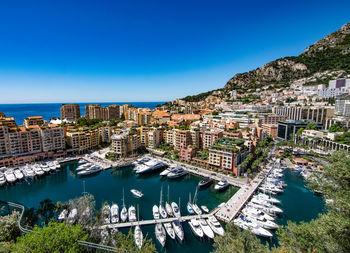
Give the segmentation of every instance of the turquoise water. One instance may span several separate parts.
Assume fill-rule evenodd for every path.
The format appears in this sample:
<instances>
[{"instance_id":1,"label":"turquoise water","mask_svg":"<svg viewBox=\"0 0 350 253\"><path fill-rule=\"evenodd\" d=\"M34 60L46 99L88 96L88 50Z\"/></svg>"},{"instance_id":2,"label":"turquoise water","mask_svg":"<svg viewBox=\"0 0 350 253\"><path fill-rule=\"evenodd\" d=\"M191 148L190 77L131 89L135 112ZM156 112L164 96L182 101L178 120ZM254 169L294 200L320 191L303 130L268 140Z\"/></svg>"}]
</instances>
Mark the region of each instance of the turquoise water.
<instances>
[{"instance_id":1,"label":"turquoise water","mask_svg":"<svg viewBox=\"0 0 350 253\"><path fill-rule=\"evenodd\" d=\"M167 199L167 189L169 184L170 190L170 201L178 201L181 197L181 210L183 214L187 214L185 206L188 200L188 195L190 191L193 195L197 185L201 178L193 175L189 175L181 180L171 180L163 179L157 174L138 177L130 168L126 168L116 171L110 170L102 172L95 176L82 178L76 177L74 170L77 164L71 163L61 167L61 171L48 175L41 179L30 182L25 182L4 188L0 188L0 200L18 202L25 205L27 208L34 207L38 207L40 201L46 198L51 198L54 202L59 201L65 202L70 199L81 196L83 191L83 181L85 181L86 191L94 195L96 202L96 208L100 209L104 201L122 204L122 189L125 188L125 195L126 205L140 205L140 220L152 219L152 206L159 203L161 185L163 186L164 200ZM298 172L286 170L284 179L288 185L283 194L276 197L282 201L281 207L284 211L283 215L276 219L278 224L286 224L288 220L297 222L310 220L317 217L318 213L326 211L322 198L305 187L305 182ZM212 242L206 240L200 241L193 236L188 224L183 223L185 231L185 241L182 245L168 238L166 246L166 252L208 252L212 251ZM228 200L238 189L233 187L222 193L217 193L212 187L198 192L198 201L199 205L207 205L211 210L222 202ZM151 237L159 250L159 245L154 236L154 226L142 226L144 234L148 233L148 237ZM135 198L129 191L133 188L139 189L144 193L144 197L140 199ZM277 240L274 238L268 241L269 243L276 244ZM125 229L121 232L126 232L129 230Z\"/></svg>"}]
</instances>

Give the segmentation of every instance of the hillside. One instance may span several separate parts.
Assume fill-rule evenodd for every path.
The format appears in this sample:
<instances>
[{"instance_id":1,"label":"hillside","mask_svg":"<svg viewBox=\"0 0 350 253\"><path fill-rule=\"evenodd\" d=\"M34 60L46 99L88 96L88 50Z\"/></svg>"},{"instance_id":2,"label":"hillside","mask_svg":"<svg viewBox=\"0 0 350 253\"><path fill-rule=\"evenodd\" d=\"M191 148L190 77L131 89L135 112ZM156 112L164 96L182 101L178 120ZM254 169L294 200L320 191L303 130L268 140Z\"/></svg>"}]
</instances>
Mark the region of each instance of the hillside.
<instances>
[{"instance_id":1,"label":"hillside","mask_svg":"<svg viewBox=\"0 0 350 253\"><path fill-rule=\"evenodd\" d=\"M301 55L281 58L266 64L262 67L248 72L237 74L228 81L224 87L225 90L236 90L240 93L243 93L250 89L254 89L266 87L272 88L287 87L293 82L302 78L316 76L317 81L323 82L327 82L331 74L335 71L343 70L340 76L337 72L337 78L350 73L350 22L341 27L338 31L328 35L324 38L307 48ZM212 91L186 97L183 99L190 102L199 101L211 95Z\"/></svg>"}]
</instances>

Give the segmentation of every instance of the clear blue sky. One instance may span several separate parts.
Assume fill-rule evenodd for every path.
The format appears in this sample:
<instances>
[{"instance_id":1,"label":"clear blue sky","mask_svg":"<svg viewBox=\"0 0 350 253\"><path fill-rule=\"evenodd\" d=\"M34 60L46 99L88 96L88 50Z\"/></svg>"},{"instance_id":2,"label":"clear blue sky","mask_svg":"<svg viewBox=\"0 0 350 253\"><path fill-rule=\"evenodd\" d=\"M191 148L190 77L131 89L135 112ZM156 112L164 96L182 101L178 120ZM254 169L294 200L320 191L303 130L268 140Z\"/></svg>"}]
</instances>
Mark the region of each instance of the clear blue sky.
<instances>
[{"instance_id":1,"label":"clear blue sky","mask_svg":"<svg viewBox=\"0 0 350 253\"><path fill-rule=\"evenodd\" d=\"M222 87L234 74L251 70L277 58L299 54L308 46L350 21L350 1L267 1L181 0L142 0L108 1L70 0L34 1L0 0L0 103L50 102L125 101L165 101Z\"/></svg>"}]
</instances>

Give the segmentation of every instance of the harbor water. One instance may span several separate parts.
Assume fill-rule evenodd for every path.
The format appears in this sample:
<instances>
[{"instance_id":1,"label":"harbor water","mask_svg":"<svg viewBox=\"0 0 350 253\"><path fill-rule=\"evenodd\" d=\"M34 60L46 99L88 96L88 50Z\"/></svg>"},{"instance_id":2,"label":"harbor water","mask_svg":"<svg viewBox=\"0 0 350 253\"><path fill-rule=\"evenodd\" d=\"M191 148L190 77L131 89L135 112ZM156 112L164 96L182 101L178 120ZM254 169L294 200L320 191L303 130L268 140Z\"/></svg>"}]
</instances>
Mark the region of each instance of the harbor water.
<instances>
[{"instance_id":1,"label":"harbor water","mask_svg":"<svg viewBox=\"0 0 350 253\"><path fill-rule=\"evenodd\" d=\"M82 196L83 190L83 184L85 180L85 191L94 195L96 202L96 209L100 209L105 200L110 204L115 203L122 206L122 191L125 190L125 202L126 206L134 205L139 206L140 220L152 219L152 205L159 204L161 187L163 187L163 201L168 200L168 185L170 190L169 200L179 202L182 214L187 214L186 205L190 192L193 196L197 185L201 178L197 176L190 175L178 180L170 180L161 178L158 174L154 174L142 176L136 175L130 167L114 171L112 170L103 171L93 176L80 178L76 176L75 169L78 164L73 162L62 166L61 170L37 180L19 183L9 186L0 188L0 200L22 203L27 208L38 207L41 200L48 198L55 202L59 201L65 202L70 199ZM287 220L299 222L308 221L317 217L318 213L325 211L322 197L315 195L305 187L305 183L299 173L287 170L284 179L288 185L283 194L278 196L282 203L283 215L276 220L278 224L286 224ZM212 252L212 241L205 240L199 241L192 233L188 224L184 222L185 240L182 245L168 238L167 237L166 252ZM229 199L238 189L231 186L226 192L218 193L212 187L197 192L198 205L206 205L209 209L213 209L219 204ZM148 238L152 238L159 251L161 251L160 246L154 235L154 225L141 227L144 233ZM133 196L130 190L134 188L140 190L145 194L139 199ZM268 242L277 243L276 238ZM126 233L128 229L120 230Z\"/></svg>"}]
</instances>

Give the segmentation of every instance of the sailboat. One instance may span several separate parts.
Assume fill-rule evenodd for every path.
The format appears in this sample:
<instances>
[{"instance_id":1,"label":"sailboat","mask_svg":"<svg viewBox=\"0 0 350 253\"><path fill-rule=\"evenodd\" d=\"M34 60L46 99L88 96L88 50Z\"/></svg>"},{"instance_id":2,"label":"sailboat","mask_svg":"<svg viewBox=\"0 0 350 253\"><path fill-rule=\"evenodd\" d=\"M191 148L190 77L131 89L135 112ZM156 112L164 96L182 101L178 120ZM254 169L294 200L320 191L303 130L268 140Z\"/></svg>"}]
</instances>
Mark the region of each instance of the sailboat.
<instances>
[{"instance_id":1,"label":"sailboat","mask_svg":"<svg viewBox=\"0 0 350 253\"><path fill-rule=\"evenodd\" d=\"M170 188L168 184L168 200L165 205L165 207L166 211L169 216L174 216L174 214L172 208L170 204L170 196L169 198Z\"/></svg>"},{"instance_id":2,"label":"sailboat","mask_svg":"<svg viewBox=\"0 0 350 253\"><path fill-rule=\"evenodd\" d=\"M165 209L162 205L162 189L164 188L161 188L160 197L159 212L161 217L163 218L167 218L167 213Z\"/></svg>"},{"instance_id":3,"label":"sailboat","mask_svg":"<svg viewBox=\"0 0 350 253\"><path fill-rule=\"evenodd\" d=\"M165 246L166 240L166 232L162 224L163 223L157 223L155 227L155 232L157 240L159 241L163 248Z\"/></svg>"},{"instance_id":4,"label":"sailboat","mask_svg":"<svg viewBox=\"0 0 350 253\"><path fill-rule=\"evenodd\" d=\"M193 200L192 206L193 210L196 214L200 215L202 214L202 210L200 209L196 203L197 197L198 188L197 186Z\"/></svg>"},{"instance_id":5,"label":"sailboat","mask_svg":"<svg viewBox=\"0 0 350 253\"><path fill-rule=\"evenodd\" d=\"M176 218L179 218L181 215L180 209L176 202L172 202L171 205L174 215ZM180 197L179 199L179 206L180 204Z\"/></svg>"},{"instance_id":6,"label":"sailboat","mask_svg":"<svg viewBox=\"0 0 350 253\"><path fill-rule=\"evenodd\" d=\"M143 234L141 229L139 225L138 224L135 228L134 237L135 243L139 249L140 250L141 250L143 243ZM138 212L137 221L139 221L139 206L137 205Z\"/></svg>"},{"instance_id":7,"label":"sailboat","mask_svg":"<svg viewBox=\"0 0 350 253\"><path fill-rule=\"evenodd\" d=\"M187 204L187 210L189 213L190 214L194 214L194 212L191 201L191 193L189 193L189 200Z\"/></svg>"},{"instance_id":8,"label":"sailboat","mask_svg":"<svg viewBox=\"0 0 350 253\"><path fill-rule=\"evenodd\" d=\"M121 212L121 213L120 217L123 223L124 222L127 220L128 216L128 212L126 207L125 206L124 191L124 187L123 189L123 206Z\"/></svg>"}]
</instances>

